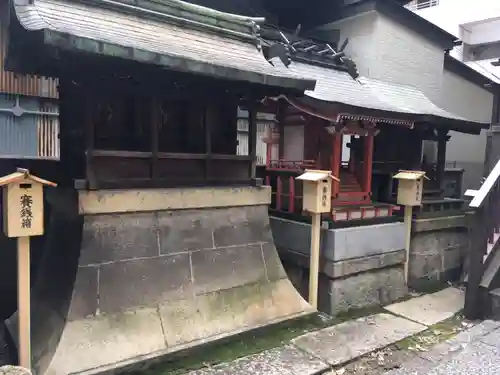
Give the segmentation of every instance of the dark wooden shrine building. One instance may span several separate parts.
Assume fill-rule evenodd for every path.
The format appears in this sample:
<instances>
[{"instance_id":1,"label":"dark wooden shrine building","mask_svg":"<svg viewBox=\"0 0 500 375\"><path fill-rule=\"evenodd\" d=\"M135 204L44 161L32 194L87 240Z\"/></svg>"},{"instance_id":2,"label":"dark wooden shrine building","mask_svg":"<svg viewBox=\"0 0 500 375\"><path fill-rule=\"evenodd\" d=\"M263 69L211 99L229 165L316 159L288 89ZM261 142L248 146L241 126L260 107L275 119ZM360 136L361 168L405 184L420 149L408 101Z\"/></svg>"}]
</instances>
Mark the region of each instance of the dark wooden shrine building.
<instances>
[{"instance_id":1,"label":"dark wooden shrine building","mask_svg":"<svg viewBox=\"0 0 500 375\"><path fill-rule=\"evenodd\" d=\"M153 187L217 184L249 184L254 177L255 137L249 137L249 155L236 155L236 117L238 105L250 108L265 96L291 92L300 96L304 90L314 88L315 81L290 76L286 70L274 68L264 57L259 37L259 25L264 19L230 15L180 1L172 1L167 4L145 1L138 5L131 5L127 1L88 3L74 1L16 0L12 2L7 68L18 72L41 74L60 78L61 158L63 184L76 182L79 188L100 189L104 188Z\"/></svg>"},{"instance_id":2,"label":"dark wooden shrine building","mask_svg":"<svg viewBox=\"0 0 500 375\"><path fill-rule=\"evenodd\" d=\"M477 134L489 125L472 122L441 109L433 103L421 92L414 88L359 76L355 63L342 52L348 41L339 47L319 40L309 39L264 29L263 34L269 43L281 42L289 47L291 58L289 69L294 75L317 80L316 88L306 92L304 97L285 95L266 101L269 110L276 113L277 124L265 140L270 144L267 154L266 181L274 187L275 195L272 208L279 212L301 214L301 186L294 178L308 168L331 170L333 175L341 179L332 189L332 212L330 218L334 221L365 219L391 216L398 208L395 204L395 182L392 177L401 169L425 170L429 179L425 186L424 197L428 202L437 202L443 199L443 180L445 165L446 144L449 130ZM278 145L276 153L272 153L272 144Z\"/></svg>"}]
</instances>

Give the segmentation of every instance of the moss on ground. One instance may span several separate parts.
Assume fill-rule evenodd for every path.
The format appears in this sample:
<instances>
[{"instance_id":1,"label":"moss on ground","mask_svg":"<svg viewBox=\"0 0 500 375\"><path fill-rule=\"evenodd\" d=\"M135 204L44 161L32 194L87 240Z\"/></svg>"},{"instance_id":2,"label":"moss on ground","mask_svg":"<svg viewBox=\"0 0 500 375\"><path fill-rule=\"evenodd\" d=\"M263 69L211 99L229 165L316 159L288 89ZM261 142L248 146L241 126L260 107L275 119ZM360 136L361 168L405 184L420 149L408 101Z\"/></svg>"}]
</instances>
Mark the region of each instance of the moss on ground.
<instances>
[{"instance_id":1,"label":"moss on ground","mask_svg":"<svg viewBox=\"0 0 500 375\"><path fill-rule=\"evenodd\" d=\"M401 350L427 351L434 346L451 338L463 329L462 323L464 319L462 312L459 312L452 317L446 320L431 326L426 330L421 333L403 340L393 345L398 349Z\"/></svg>"},{"instance_id":2,"label":"moss on ground","mask_svg":"<svg viewBox=\"0 0 500 375\"><path fill-rule=\"evenodd\" d=\"M136 370L128 373L135 375L179 375L208 366L234 361L239 358L258 353L270 349L275 348L287 343L294 338L303 334L338 324L346 321L381 312L382 307L374 307L348 311L333 317L320 313L316 313L274 325L254 332L244 333L226 341L206 345L188 350L175 357L171 357L141 370Z\"/></svg>"}]
</instances>

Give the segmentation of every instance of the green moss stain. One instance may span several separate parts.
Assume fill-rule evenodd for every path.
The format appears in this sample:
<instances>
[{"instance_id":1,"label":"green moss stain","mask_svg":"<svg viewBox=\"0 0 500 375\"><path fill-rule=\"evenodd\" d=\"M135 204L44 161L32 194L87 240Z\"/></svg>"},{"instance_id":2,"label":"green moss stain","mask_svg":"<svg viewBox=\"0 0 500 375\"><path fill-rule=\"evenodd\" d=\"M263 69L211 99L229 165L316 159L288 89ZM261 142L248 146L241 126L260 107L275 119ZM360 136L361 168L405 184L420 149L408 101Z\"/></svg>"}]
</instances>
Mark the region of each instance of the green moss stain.
<instances>
[{"instance_id":1,"label":"green moss stain","mask_svg":"<svg viewBox=\"0 0 500 375\"><path fill-rule=\"evenodd\" d=\"M238 335L227 340L202 346L187 350L173 357L151 365L147 368L129 373L133 375L179 375L205 367L233 361L239 358L257 353L284 345L294 338L303 334L338 324L350 320L365 316L382 312L380 307L352 310L333 317L320 313L315 313L264 328ZM247 303L253 299L261 301L262 295L258 297L254 294L255 290L259 290L263 293L272 292L272 288L268 289L260 289L255 286L256 289L250 288L243 292ZM212 313L216 314L221 305L214 300ZM227 304L231 301L238 302L238 296L234 295L230 300L224 299ZM243 294L239 294L240 299Z\"/></svg>"},{"instance_id":2,"label":"green moss stain","mask_svg":"<svg viewBox=\"0 0 500 375\"><path fill-rule=\"evenodd\" d=\"M405 350L426 351L438 344L448 340L454 336L464 328L462 328L463 316L461 311L451 318L431 326L426 330L421 333L403 340L393 345L399 350Z\"/></svg>"},{"instance_id":3,"label":"green moss stain","mask_svg":"<svg viewBox=\"0 0 500 375\"><path fill-rule=\"evenodd\" d=\"M207 297L207 316L208 320L214 319L217 320L224 319L224 316L232 316L244 314L252 305L258 304L262 304L262 301L271 300L276 287L276 283L266 283L249 285L226 290L218 291Z\"/></svg>"}]
</instances>

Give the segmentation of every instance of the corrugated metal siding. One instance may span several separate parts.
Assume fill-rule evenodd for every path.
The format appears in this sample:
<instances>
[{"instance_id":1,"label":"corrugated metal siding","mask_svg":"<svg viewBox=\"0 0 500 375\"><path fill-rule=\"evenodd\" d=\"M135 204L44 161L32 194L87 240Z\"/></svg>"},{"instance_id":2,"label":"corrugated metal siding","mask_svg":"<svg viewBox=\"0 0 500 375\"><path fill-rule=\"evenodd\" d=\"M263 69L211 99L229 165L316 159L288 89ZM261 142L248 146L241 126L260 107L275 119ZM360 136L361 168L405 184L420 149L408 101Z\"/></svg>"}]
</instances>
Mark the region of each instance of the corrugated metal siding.
<instances>
[{"instance_id":1,"label":"corrugated metal siding","mask_svg":"<svg viewBox=\"0 0 500 375\"><path fill-rule=\"evenodd\" d=\"M263 140L268 137L269 131L274 125L274 115L262 113L257 113L257 134L256 147L257 165L263 165L266 163L267 151L267 145ZM238 120L237 124L238 134L238 142L237 155L248 155L248 112L243 110L238 110ZM277 159L278 155L278 145L273 145L271 159Z\"/></svg>"},{"instance_id":2,"label":"corrugated metal siding","mask_svg":"<svg viewBox=\"0 0 500 375\"><path fill-rule=\"evenodd\" d=\"M58 116L53 116L34 114L24 114L17 116L8 112L0 112L0 158L22 158L45 159L59 159L59 125ZM0 94L0 109L10 109L16 105L16 99L21 108L26 111L46 112L57 113L58 109L56 104L44 103L47 99L6 94Z\"/></svg>"},{"instance_id":3,"label":"corrugated metal siding","mask_svg":"<svg viewBox=\"0 0 500 375\"><path fill-rule=\"evenodd\" d=\"M58 98L57 84L58 85L57 79L33 76L15 74L4 70L4 61L6 54L7 47L9 4L9 0L0 0L0 92L25 95L30 96L35 96L51 98Z\"/></svg>"}]
</instances>

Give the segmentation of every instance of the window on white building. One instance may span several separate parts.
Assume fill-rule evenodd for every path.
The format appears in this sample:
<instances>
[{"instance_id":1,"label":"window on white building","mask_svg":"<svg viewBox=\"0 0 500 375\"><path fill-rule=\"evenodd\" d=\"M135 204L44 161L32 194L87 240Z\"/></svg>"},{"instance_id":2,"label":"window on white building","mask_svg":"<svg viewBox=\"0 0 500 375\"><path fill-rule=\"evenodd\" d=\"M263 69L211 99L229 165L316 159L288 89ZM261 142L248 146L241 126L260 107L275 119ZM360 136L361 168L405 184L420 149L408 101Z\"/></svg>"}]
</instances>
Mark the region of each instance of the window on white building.
<instances>
[{"instance_id":1,"label":"window on white building","mask_svg":"<svg viewBox=\"0 0 500 375\"><path fill-rule=\"evenodd\" d=\"M439 5L439 0L413 0L406 6L411 10L418 10L433 7Z\"/></svg>"}]
</instances>

